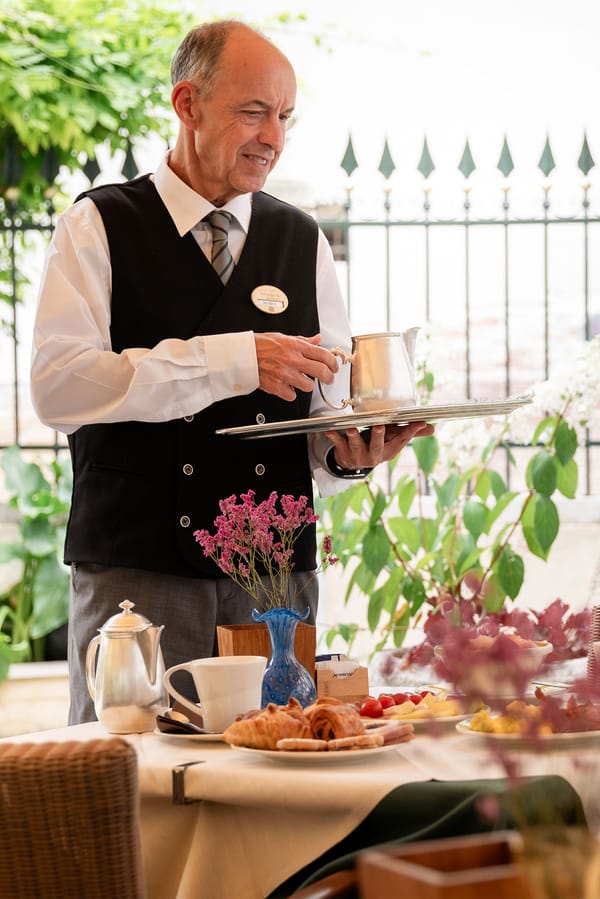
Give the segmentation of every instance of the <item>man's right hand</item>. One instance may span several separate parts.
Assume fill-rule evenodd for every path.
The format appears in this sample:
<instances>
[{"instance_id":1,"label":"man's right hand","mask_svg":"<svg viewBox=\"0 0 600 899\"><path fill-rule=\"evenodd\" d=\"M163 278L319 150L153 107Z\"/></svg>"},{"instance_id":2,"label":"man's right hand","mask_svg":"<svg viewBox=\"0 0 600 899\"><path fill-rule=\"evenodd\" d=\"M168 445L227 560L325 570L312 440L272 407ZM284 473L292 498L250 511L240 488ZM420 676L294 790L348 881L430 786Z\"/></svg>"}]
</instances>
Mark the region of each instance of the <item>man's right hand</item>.
<instances>
[{"instance_id":1,"label":"man's right hand","mask_svg":"<svg viewBox=\"0 0 600 899\"><path fill-rule=\"evenodd\" d=\"M270 333L254 333L259 375L259 388L286 401L293 401L296 397L296 391L312 392L315 378L326 384L331 384L338 369L338 361L330 351L320 346L320 333L309 338Z\"/></svg>"}]
</instances>

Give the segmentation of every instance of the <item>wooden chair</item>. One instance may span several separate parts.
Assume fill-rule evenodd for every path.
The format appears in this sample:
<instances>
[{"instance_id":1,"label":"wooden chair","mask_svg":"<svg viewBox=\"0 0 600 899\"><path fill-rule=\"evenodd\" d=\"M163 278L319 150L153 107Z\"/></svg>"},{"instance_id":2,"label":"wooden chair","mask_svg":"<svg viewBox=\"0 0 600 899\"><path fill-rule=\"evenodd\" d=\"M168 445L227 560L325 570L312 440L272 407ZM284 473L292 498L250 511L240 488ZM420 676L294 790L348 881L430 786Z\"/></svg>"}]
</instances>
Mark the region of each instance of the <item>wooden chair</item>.
<instances>
[{"instance_id":1,"label":"wooden chair","mask_svg":"<svg viewBox=\"0 0 600 899\"><path fill-rule=\"evenodd\" d=\"M0 743L0 896L18 899L145 899L141 853L137 757L134 748L120 737L103 740L36 743Z\"/></svg>"}]
</instances>

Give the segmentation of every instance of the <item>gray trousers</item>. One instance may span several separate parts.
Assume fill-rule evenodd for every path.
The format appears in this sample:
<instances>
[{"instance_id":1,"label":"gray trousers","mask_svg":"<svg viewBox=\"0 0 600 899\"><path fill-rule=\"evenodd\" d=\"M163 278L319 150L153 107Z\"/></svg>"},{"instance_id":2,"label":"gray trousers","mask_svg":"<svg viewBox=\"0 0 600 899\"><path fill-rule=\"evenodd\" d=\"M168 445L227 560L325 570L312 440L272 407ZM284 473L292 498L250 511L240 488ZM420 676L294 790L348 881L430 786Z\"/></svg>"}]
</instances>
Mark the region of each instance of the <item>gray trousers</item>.
<instances>
[{"instance_id":1,"label":"gray trousers","mask_svg":"<svg viewBox=\"0 0 600 899\"><path fill-rule=\"evenodd\" d=\"M216 625L252 623L253 599L227 577L214 579L182 577L143 570L77 563L72 565L68 649L70 696L69 725L97 720L86 682L85 661L88 644L109 618L120 613L119 604L126 598L136 605L134 611L146 617L155 625L164 625L160 645L166 668L191 659L217 655ZM308 606L312 611L306 623L315 624L318 598L318 581L313 572L298 572L291 576L291 595L297 597L291 605L301 612ZM184 672L177 686L181 693L197 702L197 697L190 677Z\"/></svg>"}]
</instances>

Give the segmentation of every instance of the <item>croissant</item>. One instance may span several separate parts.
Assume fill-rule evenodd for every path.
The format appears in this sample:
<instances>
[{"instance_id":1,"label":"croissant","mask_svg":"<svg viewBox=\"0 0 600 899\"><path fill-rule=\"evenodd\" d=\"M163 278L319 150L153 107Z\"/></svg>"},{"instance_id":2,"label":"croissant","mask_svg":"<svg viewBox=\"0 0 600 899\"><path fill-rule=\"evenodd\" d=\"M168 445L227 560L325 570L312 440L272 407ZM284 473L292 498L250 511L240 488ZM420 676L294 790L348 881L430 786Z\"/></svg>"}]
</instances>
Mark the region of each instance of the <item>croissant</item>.
<instances>
[{"instance_id":1,"label":"croissant","mask_svg":"<svg viewBox=\"0 0 600 899\"><path fill-rule=\"evenodd\" d=\"M304 709L304 716L309 722L313 738L330 740L358 735L366 733L358 712L353 706L331 697L321 697L313 704Z\"/></svg>"},{"instance_id":2,"label":"croissant","mask_svg":"<svg viewBox=\"0 0 600 899\"><path fill-rule=\"evenodd\" d=\"M311 728L303 713L300 703L295 698L291 698L286 706L279 706L274 703L270 703L258 714L250 718L235 721L224 731L223 736L224 741L230 744L258 749L275 750L278 740L292 738L311 738Z\"/></svg>"}]
</instances>

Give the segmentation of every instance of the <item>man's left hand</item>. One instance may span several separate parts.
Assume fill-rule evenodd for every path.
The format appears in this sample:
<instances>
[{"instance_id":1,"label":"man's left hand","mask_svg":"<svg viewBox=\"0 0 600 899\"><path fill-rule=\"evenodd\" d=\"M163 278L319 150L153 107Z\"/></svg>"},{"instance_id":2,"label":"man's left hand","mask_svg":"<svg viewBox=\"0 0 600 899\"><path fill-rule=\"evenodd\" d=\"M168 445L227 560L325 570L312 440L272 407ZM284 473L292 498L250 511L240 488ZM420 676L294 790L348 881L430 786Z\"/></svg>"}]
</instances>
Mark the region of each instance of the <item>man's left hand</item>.
<instances>
[{"instance_id":1,"label":"man's left hand","mask_svg":"<svg viewBox=\"0 0 600 899\"><path fill-rule=\"evenodd\" d=\"M414 437L431 436L434 432L434 426L422 420L401 426L397 425L378 425L371 427L369 439L356 428L349 428L343 432L337 431L326 431L326 435L333 444L335 461L341 468L349 470L374 467L380 463L389 461L396 457Z\"/></svg>"}]
</instances>

